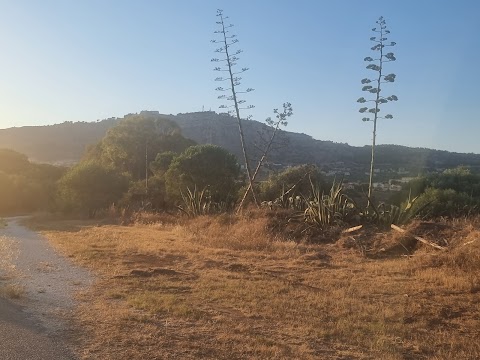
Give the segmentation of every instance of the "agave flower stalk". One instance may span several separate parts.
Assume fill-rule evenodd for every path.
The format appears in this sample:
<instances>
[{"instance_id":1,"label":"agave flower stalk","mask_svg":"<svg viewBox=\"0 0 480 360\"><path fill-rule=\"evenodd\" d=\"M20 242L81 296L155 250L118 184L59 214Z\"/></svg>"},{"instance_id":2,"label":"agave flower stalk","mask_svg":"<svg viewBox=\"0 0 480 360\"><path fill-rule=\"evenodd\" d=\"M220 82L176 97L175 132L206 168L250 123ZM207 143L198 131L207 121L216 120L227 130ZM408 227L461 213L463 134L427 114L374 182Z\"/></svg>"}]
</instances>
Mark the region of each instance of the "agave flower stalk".
<instances>
[{"instance_id":1,"label":"agave flower stalk","mask_svg":"<svg viewBox=\"0 0 480 360\"><path fill-rule=\"evenodd\" d=\"M376 139L377 123L377 119L393 119L392 115L388 114L383 117L379 116L380 106L389 102L398 100L397 95L392 95L385 97L381 95L382 85L386 83L394 83L396 76L394 73L384 75L384 63L396 61L396 58L393 52L386 52L386 48L395 46L396 42L388 42L387 36L390 32L387 28L385 19L381 16L376 22L377 26L371 30L376 34L369 39L375 44L371 49L379 55L365 57L363 60L369 64L365 67L377 73L373 79L365 78L360 81L364 86L361 90L373 95L373 99L366 99L362 97L357 100L358 103L362 103L373 102L372 107L363 107L359 109L360 113L371 113L374 118L366 117L362 119L364 122L373 121L373 131L372 148L370 169L368 195L369 205L372 197ZM374 86L370 85L372 82Z\"/></svg>"},{"instance_id":2,"label":"agave flower stalk","mask_svg":"<svg viewBox=\"0 0 480 360\"><path fill-rule=\"evenodd\" d=\"M234 46L239 42L235 35L230 33L230 29L234 25L225 23L229 16L223 16L223 11L219 9L217 12L218 21L216 22L219 27L214 33L219 35L219 39L210 40L214 43L222 45L214 51L221 54L221 58L213 58L211 61L219 64L213 70L227 74L214 79L216 81L229 83L229 87L225 88L221 86L216 88L217 91L231 93L231 95L223 94L217 97L231 102L229 105L221 105L220 109L227 109L228 113L236 117L239 131L240 140L244 162L249 184L249 189L258 207L258 204L254 190L253 183L253 178L246 146L245 136L243 129L243 121L241 117L240 110L246 110L254 108L254 105L246 105L246 100L239 98L240 94L249 93L255 89L249 88L243 91L240 88L242 79L239 75L249 70L246 67L236 71L236 66L239 59L238 55L242 53L241 49L234 50Z\"/></svg>"}]
</instances>

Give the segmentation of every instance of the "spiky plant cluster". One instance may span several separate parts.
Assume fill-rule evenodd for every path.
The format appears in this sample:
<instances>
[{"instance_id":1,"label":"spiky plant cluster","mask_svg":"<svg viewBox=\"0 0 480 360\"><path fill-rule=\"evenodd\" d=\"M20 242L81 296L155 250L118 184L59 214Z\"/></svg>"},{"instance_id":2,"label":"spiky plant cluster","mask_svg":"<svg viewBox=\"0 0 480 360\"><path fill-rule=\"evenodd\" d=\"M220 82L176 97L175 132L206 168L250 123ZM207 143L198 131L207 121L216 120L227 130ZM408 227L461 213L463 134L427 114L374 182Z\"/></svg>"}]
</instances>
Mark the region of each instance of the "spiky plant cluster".
<instances>
[{"instance_id":1,"label":"spiky plant cluster","mask_svg":"<svg viewBox=\"0 0 480 360\"><path fill-rule=\"evenodd\" d=\"M216 91L228 93L219 95L218 99L225 99L228 103L220 106L221 109L225 109L228 113L236 117L238 125L243 156L249 182L249 187L256 203L257 201L254 192L252 174L248 156L240 111L254 108L254 105L246 105L246 101L238 96L255 90L251 88L241 89L241 79L240 75L248 70L248 68L237 69L238 57L243 51L240 49L234 49L238 41L235 34L231 34L230 29L234 26L231 24L226 24L228 17L223 15L223 11L219 9L216 15L218 19L216 22L220 29L215 31L219 38L210 41L221 46L214 51L220 56L210 60L218 65L213 70L225 74L214 79L220 82L225 82L229 85L216 87Z\"/></svg>"},{"instance_id":2,"label":"spiky plant cluster","mask_svg":"<svg viewBox=\"0 0 480 360\"><path fill-rule=\"evenodd\" d=\"M208 188L209 187L205 187L202 191L198 191L195 185L193 192L188 186L186 193L181 192L182 202L183 200L183 205L178 206L179 210L185 214L190 217L194 217L202 215L207 215L211 212L212 203Z\"/></svg>"},{"instance_id":3,"label":"spiky plant cluster","mask_svg":"<svg viewBox=\"0 0 480 360\"><path fill-rule=\"evenodd\" d=\"M360 113L372 114L361 119L366 122L370 121L373 122L373 128L372 151L370 172L368 198L371 199L372 194L376 137L377 123L377 119L394 119L390 113L384 116L379 116L380 106L389 102L398 100L397 95L383 96L381 94L383 84L388 83L394 83L396 76L394 73L384 74L384 63L396 61L396 58L393 52L388 52L387 48L395 46L396 42L388 42L387 35L391 33L387 28L384 18L380 17L376 22L378 26L371 30L376 34L369 39L375 44L371 49L376 54L372 57L365 57L364 61L368 63L366 68L376 73L372 78L365 78L360 81L363 85L362 91L367 92L370 98L361 97L356 101L363 104L368 102L372 103L371 107L363 107L359 109Z\"/></svg>"},{"instance_id":4,"label":"spiky plant cluster","mask_svg":"<svg viewBox=\"0 0 480 360\"><path fill-rule=\"evenodd\" d=\"M343 183L334 181L329 193L325 194L315 185L310 180L312 191L312 199L304 198L304 202L307 207L301 215L305 223L323 229L335 225L340 225L346 221L350 214L355 211L354 204L350 198L344 194L343 187Z\"/></svg>"}]
</instances>

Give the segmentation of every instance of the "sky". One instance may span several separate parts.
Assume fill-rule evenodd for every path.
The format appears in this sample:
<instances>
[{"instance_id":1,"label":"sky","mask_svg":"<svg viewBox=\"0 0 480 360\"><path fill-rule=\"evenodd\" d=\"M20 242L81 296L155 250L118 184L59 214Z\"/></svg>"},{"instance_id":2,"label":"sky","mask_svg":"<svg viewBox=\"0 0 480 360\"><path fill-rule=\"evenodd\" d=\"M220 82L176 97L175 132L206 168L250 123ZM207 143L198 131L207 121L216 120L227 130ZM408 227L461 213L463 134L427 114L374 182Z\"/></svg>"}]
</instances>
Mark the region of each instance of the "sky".
<instances>
[{"instance_id":1,"label":"sky","mask_svg":"<svg viewBox=\"0 0 480 360\"><path fill-rule=\"evenodd\" d=\"M378 124L377 143L432 148L451 151L480 153L480 116L477 108L480 104L480 19L480 2L476 0L369 1L347 0L245 0L241 1L185 0L41 0L0 0L0 128L53 124L68 121L93 121L148 110L171 114L208 110L221 112L213 63L215 44L211 43L217 26L216 9L221 8L233 24L232 33L237 34L238 48L243 50L238 65L250 68L242 77L242 86L254 88L246 97L247 103L256 106L249 112L255 120L263 121L285 102L292 103L294 112L286 130L309 134L316 139L361 146L372 143L372 123L364 123L356 100L363 95L360 80L374 74L365 68L364 58L372 55L371 30L379 16L384 16L390 31L389 40L398 43L392 49L398 61L385 64L386 71L397 74L395 83L384 85L383 95L396 94L400 101L382 106L382 114L392 113L394 120L381 119Z\"/></svg>"}]
</instances>

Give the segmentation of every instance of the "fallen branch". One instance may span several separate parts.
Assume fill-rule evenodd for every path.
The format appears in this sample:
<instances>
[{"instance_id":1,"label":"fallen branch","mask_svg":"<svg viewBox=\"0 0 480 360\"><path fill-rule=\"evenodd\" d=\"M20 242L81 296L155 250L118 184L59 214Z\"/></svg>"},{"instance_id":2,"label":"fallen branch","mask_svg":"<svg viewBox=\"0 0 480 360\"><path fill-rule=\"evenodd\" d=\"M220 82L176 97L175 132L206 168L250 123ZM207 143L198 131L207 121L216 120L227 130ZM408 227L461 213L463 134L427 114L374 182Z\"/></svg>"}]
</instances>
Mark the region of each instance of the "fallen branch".
<instances>
[{"instance_id":1,"label":"fallen branch","mask_svg":"<svg viewBox=\"0 0 480 360\"><path fill-rule=\"evenodd\" d=\"M360 225L358 226L352 227L347 229L341 232L345 234L347 233L350 233L358 230L362 228L363 226L364 225Z\"/></svg>"},{"instance_id":2,"label":"fallen branch","mask_svg":"<svg viewBox=\"0 0 480 360\"><path fill-rule=\"evenodd\" d=\"M440 250L446 250L446 248L434 243L430 242L425 239L415 235L411 234L416 240ZM407 231L393 224L391 224L391 227L392 229L402 233L407 233Z\"/></svg>"},{"instance_id":3,"label":"fallen branch","mask_svg":"<svg viewBox=\"0 0 480 360\"><path fill-rule=\"evenodd\" d=\"M465 246L475 242L476 241L478 240L476 239L474 239L474 240L466 242L463 244L461 245L464 246Z\"/></svg>"}]
</instances>

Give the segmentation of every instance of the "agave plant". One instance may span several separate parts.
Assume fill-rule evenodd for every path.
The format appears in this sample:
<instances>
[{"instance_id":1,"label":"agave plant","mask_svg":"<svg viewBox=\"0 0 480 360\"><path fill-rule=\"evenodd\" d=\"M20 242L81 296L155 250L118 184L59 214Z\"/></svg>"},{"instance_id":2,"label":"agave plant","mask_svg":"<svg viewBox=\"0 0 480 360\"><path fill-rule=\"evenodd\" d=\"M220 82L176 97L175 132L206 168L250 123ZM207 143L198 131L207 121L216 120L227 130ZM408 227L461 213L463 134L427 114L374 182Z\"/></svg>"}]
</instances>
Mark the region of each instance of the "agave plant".
<instances>
[{"instance_id":1,"label":"agave plant","mask_svg":"<svg viewBox=\"0 0 480 360\"><path fill-rule=\"evenodd\" d=\"M412 199L410 193L408 199L400 206L383 204L376 205L369 198L369 205L362 214L363 220L374 223L381 226L390 226L391 224L400 225L408 223L412 219L420 212L430 205L430 202L421 207L416 209L412 207L418 198L418 196ZM369 211L369 207L374 211Z\"/></svg>"},{"instance_id":2,"label":"agave plant","mask_svg":"<svg viewBox=\"0 0 480 360\"><path fill-rule=\"evenodd\" d=\"M312 199L305 199L306 207L305 211L301 214L305 223L324 229L333 225L337 225L345 222L347 218L355 207L351 199L343 193L343 183L334 181L329 193L325 194L311 182L312 192Z\"/></svg>"},{"instance_id":3,"label":"agave plant","mask_svg":"<svg viewBox=\"0 0 480 360\"><path fill-rule=\"evenodd\" d=\"M186 193L181 192L183 204L178 206L179 209L188 216L193 217L209 214L211 210L212 204L211 198L208 190L208 186L202 190L198 191L195 184L193 191L188 187Z\"/></svg>"}]
</instances>

